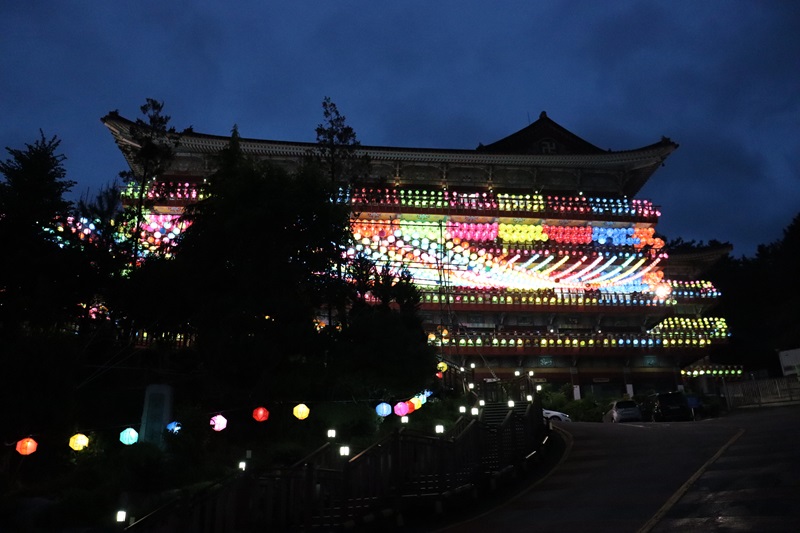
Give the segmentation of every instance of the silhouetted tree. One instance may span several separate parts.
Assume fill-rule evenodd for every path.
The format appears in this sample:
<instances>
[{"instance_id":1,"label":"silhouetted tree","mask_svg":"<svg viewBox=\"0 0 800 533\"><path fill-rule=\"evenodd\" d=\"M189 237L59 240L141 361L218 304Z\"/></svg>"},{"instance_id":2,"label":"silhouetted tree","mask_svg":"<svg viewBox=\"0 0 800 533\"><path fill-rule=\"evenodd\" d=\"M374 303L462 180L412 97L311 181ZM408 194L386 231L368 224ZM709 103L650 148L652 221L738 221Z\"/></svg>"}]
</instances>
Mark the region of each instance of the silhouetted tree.
<instances>
[{"instance_id":1,"label":"silhouetted tree","mask_svg":"<svg viewBox=\"0 0 800 533\"><path fill-rule=\"evenodd\" d=\"M167 170L174 157L174 151L180 140L180 136L173 126L169 126L170 116L162 114L164 104L148 97L145 104L139 107L145 119L139 118L131 128L131 136L135 144L131 145L119 145L131 163L131 169L120 173L120 177L129 185L135 196L135 203L132 208L133 212L130 217L131 261L134 266L139 259L140 236L144 214L147 206L147 192L155 181Z\"/></svg>"},{"instance_id":2,"label":"silhouetted tree","mask_svg":"<svg viewBox=\"0 0 800 533\"><path fill-rule=\"evenodd\" d=\"M81 273L76 264L77 259L73 250L59 245L58 233L70 214L72 204L63 197L74 186L74 182L67 179L63 163L66 157L57 152L61 141L55 136L48 140L40 130L40 138L22 149L5 148L11 157L0 163L0 171L4 179L0 184L0 240L3 244L3 258L0 262L0 324L9 329L13 324L49 328L74 315L74 307L77 303L75 292L75 280Z\"/></svg>"}]
</instances>

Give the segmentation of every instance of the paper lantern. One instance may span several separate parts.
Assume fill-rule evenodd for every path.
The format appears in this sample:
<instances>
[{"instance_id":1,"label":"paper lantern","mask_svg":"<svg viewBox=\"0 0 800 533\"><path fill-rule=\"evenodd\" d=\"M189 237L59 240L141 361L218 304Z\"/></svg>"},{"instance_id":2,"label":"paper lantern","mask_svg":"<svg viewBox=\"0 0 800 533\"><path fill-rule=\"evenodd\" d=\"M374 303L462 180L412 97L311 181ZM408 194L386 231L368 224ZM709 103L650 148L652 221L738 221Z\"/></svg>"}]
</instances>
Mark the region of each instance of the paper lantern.
<instances>
[{"instance_id":1,"label":"paper lantern","mask_svg":"<svg viewBox=\"0 0 800 533\"><path fill-rule=\"evenodd\" d=\"M293 413L296 418L300 420L304 420L309 416L310 410L305 404L301 403L293 407Z\"/></svg>"},{"instance_id":2,"label":"paper lantern","mask_svg":"<svg viewBox=\"0 0 800 533\"><path fill-rule=\"evenodd\" d=\"M227 419L219 413L210 419L210 424L213 430L218 432L224 430L227 426Z\"/></svg>"},{"instance_id":3,"label":"paper lantern","mask_svg":"<svg viewBox=\"0 0 800 533\"><path fill-rule=\"evenodd\" d=\"M448 365L444 362L440 362L437 364L437 368L440 372L444 372L447 371L448 367Z\"/></svg>"},{"instance_id":4,"label":"paper lantern","mask_svg":"<svg viewBox=\"0 0 800 533\"><path fill-rule=\"evenodd\" d=\"M382 402L376 406L376 412L379 416L384 417L388 416L392 413L392 409L390 405L386 402Z\"/></svg>"},{"instance_id":5,"label":"paper lantern","mask_svg":"<svg viewBox=\"0 0 800 533\"><path fill-rule=\"evenodd\" d=\"M135 429L131 428L127 428L121 432L119 437L121 442L126 445L130 445L135 444L138 440L138 433Z\"/></svg>"},{"instance_id":6,"label":"paper lantern","mask_svg":"<svg viewBox=\"0 0 800 533\"><path fill-rule=\"evenodd\" d=\"M28 437L20 440L16 444L16 451L22 455L25 456L29 455L35 452L39 444L32 438Z\"/></svg>"},{"instance_id":7,"label":"paper lantern","mask_svg":"<svg viewBox=\"0 0 800 533\"><path fill-rule=\"evenodd\" d=\"M269 412L266 408L262 407L258 407L253 411L252 415L255 420L259 422L265 422L269 417Z\"/></svg>"},{"instance_id":8,"label":"paper lantern","mask_svg":"<svg viewBox=\"0 0 800 533\"><path fill-rule=\"evenodd\" d=\"M407 403L409 403L413 405L414 409L415 410L419 409L422 405L424 403L420 397L416 396L410 399Z\"/></svg>"},{"instance_id":9,"label":"paper lantern","mask_svg":"<svg viewBox=\"0 0 800 533\"><path fill-rule=\"evenodd\" d=\"M404 402L398 402L394 407L394 413L398 416L404 416L408 414L408 405Z\"/></svg>"},{"instance_id":10,"label":"paper lantern","mask_svg":"<svg viewBox=\"0 0 800 533\"><path fill-rule=\"evenodd\" d=\"M77 433L70 438L69 443L70 448L76 451L80 451L87 447L89 443L89 439L85 434Z\"/></svg>"},{"instance_id":11,"label":"paper lantern","mask_svg":"<svg viewBox=\"0 0 800 533\"><path fill-rule=\"evenodd\" d=\"M416 406L410 400L405 402L407 409L407 414L411 414L412 413L416 410Z\"/></svg>"},{"instance_id":12,"label":"paper lantern","mask_svg":"<svg viewBox=\"0 0 800 533\"><path fill-rule=\"evenodd\" d=\"M174 421L167 424L166 428L170 433L174 434L178 434L182 426L181 425L178 421Z\"/></svg>"}]
</instances>

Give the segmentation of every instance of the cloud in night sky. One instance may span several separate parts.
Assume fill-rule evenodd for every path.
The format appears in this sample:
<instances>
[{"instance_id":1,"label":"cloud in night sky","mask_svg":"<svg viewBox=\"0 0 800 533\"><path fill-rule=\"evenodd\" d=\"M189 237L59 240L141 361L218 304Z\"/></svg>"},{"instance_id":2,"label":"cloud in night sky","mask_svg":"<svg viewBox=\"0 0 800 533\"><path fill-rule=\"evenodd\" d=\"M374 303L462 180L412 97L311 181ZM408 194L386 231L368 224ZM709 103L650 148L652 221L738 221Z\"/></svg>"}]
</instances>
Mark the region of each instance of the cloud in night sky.
<instances>
[{"instance_id":1,"label":"cloud in night sky","mask_svg":"<svg viewBox=\"0 0 800 533\"><path fill-rule=\"evenodd\" d=\"M597 1L496 2L460 1L424 2L301 1L276 5L250 0L226 4L208 1L66 2L31 1L0 4L0 145L18 149L38 138L38 129L61 138L69 178L78 182L75 197L113 181L126 163L99 118L114 109L134 120L147 97L162 100L175 128L194 127L195 131L226 136L235 123L244 137L313 142L315 126L322 120L321 99L330 95L365 145L471 149L519 130L546 110L550 118L598 147L616 150L634 149L668 137L680 145L639 195L661 206L660 232L673 239L732 242L735 255L752 255L757 245L775 241L800 209L800 3L779 1L677 2Z\"/></svg>"}]
</instances>

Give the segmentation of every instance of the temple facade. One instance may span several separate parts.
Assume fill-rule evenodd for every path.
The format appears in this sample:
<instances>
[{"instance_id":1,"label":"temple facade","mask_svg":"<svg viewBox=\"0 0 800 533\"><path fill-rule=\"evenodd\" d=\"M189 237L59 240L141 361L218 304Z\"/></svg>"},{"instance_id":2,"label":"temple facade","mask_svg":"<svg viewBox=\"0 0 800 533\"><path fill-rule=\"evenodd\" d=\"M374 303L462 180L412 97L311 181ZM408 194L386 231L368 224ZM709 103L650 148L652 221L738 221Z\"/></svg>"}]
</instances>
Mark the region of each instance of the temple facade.
<instances>
[{"instance_id":1,"label":"temple facade","mask_svg":"<svg viewBox=\"0 0 800 533\"><path fill-rule=\"evenodd\" d=\"M435 346L443 360L471 372L474 382L492 382L524 375L534 382L573 386L574 396L635 394L676 389L684 385L681 371L704 357L711 346L726 341L728 334L724 318L708 316L719 295L711 283L688 276L702 273L684 261L670 267L669 251L655 229L661 214L656 204L636 194L679 145L666 138L637 149L618 151L602 150L563 128L544 114L525 128L494 143L469 150L360 146L355 154L370 161L363 175L342 177L340 200L351 206L352 245L346 254L367 256L377 264L410 271L422 293L421 309L430 344ZM230 142L228 137L189 132L182 135L173 165L148 194L154 204L143 239L146 249L168 249L182 228L178 219L184 207L202 197L204 180L215 171L213 157ZM293 170L317 145L315 143L241 139L242 151ZM102 119L121 148L132 145L131 121L113 113Z\"/></svg>"}]
</instances>

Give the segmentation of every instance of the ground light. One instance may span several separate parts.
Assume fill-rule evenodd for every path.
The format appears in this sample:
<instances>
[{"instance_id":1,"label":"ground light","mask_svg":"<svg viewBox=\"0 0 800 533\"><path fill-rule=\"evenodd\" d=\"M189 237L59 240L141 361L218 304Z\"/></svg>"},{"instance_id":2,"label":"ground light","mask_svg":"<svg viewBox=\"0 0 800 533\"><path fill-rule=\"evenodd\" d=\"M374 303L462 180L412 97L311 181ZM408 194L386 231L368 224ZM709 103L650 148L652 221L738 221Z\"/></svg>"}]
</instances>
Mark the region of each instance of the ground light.
<instances>
[{"instance_id":1,"label":"ground light","mask_svg":"<svg viewBox=\"0 0 800 533\"><path fill-rule=\"evenodd\" d=\"M243 471L245 471L246 467L246 462L244 461L240 461L238 465L238 468Z\"/></svg>"},{"instance_id":2,"label":"ground light","mask_svg":"<svg viewBox=\"0 0 800 533\"><path fill-rule=\"evenodd\" d=\"M349 446L341 446L339 449L339 455L343 457L349 456L350 454L350 450Z\"/></svg>"},{"instance_id":3,"label":"ground light","mask_svg":"<svg viewBox=\"0 0 800 533\"><path fill-rule=\"evenodd\" d=\"M121 523L125 522L127 515L126 511L122 510L118 510L116 514L116 522Z\"/></svg>"},{"instance_id":4,"label":"ground light","mask_svg":"<svg viewBox=\"0 0 800 533\"><path fill-rule=\"evenodd\" d=\"M334 429L331 429L327 430L327 437L330 439L335 439L336 437L336 430Z\"/></svg>"},{"instance_id":5,"label":"ground light","mask_svg":"<svg viewBox=\"0 0 800 533\"><path fill-rule=\"evenodd\" d=\"M443 434L444 432L444 426L440 424L435 426L435 432L438 434Z\"/></svg>"}]
</instances>

